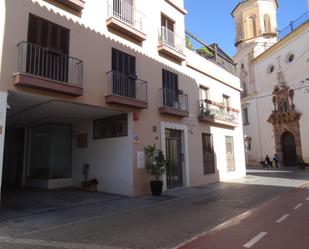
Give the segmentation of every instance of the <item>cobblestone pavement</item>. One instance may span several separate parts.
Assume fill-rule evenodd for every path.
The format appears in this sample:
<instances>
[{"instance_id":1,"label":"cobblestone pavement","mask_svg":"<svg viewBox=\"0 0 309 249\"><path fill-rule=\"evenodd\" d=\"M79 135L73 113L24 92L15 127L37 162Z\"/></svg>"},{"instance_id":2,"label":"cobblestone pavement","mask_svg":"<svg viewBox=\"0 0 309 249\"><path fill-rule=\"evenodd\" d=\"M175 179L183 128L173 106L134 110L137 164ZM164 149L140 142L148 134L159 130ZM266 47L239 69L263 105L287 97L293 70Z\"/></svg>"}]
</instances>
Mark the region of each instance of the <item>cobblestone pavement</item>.
<instances>
[{"instance_id":1,"label":"cobblestone pavement","mask_svg":"<svg viewBox=\"0 0 309 249\"><path fill-rule=\"evenodd\" d=\"M174 190L165 192L163 197L156 198L152 197L132 198L116 196L112 196L93 199L89 203L85 202L61 208L48 209L22 215L9 216L5 215L6 211L0 214L0 249L15 249L24 248L39 249L43 248L60 249L90 249L94 248L103 249L114 249L145 248L149 249L166 248L172 248L200 233L207 231L228 220L268 201L279 195L307 182L309 178L309 171L282 170L278 171L262 170L257 169L248 171L248 176L240 180L195 187Z\"/></svg>"}]
</instances>

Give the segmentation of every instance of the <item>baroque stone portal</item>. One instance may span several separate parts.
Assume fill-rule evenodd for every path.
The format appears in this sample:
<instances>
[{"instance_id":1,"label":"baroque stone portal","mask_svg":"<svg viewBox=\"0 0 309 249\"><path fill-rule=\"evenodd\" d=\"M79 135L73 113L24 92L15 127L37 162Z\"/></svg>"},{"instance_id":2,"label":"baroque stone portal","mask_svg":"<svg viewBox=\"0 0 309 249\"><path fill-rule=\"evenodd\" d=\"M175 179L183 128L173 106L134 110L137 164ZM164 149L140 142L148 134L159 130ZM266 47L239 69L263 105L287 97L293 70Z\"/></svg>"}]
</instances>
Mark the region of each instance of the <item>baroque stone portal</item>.
<instances>
[{"instance_id":1,"label":"baroque stone portal","mask_svg":"<svg viewBox=\"0 0 309 249\"><path fill-rule=\"evenodd\" d=\"M295 106L293 102L294 98L294 90L289 88L286 84L282 84L279 86L275 86L273 93L273 100L274 109L268 120L268 122L272 124L275 138L276 151L279 157L280 162L290 166L298 164L303 162L302 152L301 145L301 140L299 128L299 122L301 114L295 111Z\"/></svg>"}]
</instances>

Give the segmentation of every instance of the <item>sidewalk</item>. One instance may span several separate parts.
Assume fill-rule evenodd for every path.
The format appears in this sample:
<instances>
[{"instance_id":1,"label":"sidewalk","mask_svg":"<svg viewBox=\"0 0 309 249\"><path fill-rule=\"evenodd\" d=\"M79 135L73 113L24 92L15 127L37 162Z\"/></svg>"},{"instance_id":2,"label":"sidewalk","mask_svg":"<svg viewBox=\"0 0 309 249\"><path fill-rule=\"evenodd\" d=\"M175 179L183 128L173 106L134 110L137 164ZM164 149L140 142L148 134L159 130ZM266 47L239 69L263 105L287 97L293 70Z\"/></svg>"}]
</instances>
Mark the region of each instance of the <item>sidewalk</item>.
<instances>
[{"instance_id":1,"label":"sidewalk","mask_svg":"<svg viewBox=\"0 0 309 249\"><path fill-rule=\"evenodd\" d=\"M281 194L286 192L309 180L308 172L289 171L265 172L257 170L252 172L245 178L231 182L211 184L203 186L173 190L167 192L161 197L157 198L153 197L131 198L126 197L94 202L80 206L72 207L60 210L54 210L22 217L7 219L0 222L0 249L15 248L28 248L21 245L26 242L30 249L53 248L98 248L102 249L119 248L145 248L149 249L166 248L172 248L200 233L207 231L230 219L262 204ZM275 178L277 184L273 184Z\"/></svg>"}]
</instances>

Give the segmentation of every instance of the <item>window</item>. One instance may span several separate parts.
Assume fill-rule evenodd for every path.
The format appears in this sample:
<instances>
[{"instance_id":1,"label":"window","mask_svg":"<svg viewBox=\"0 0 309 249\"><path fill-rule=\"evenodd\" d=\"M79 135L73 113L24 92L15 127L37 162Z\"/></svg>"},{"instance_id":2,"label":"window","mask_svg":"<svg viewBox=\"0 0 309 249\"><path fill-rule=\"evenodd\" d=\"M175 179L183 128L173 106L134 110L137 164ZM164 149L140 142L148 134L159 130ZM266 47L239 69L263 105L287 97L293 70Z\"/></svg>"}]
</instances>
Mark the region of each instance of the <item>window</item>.
<instances>
[{"instance_id":1,"label":"window","mask_svg":"<svg viewBox=\"0 0 309 249\"><path fill-rule=\"evenodd\" d=\"M167 16L161 15L161 36L162 42L163 42L168 45L169 45L174 48L175 46L175 41L174 28L175 22L166 17Z\"/></svg>"},{"instance_id":2,"label":"window","mask_svg":"<svg viewBox=\"0 0 309 249\"><path fill-rule=\"evenodd\" d=\"M247 86L245 81L243 81L242 84L242 90L243 88L242 96L243 98L247 96L248 95Z\"/></svg>"},{"instance_id":3,"label":"window","mask_svg":"<svg viewBox=\"0 0 309 249\"><path fill-rule=\"evenodd\" d=\"M253 15L249 17L249 32L251 33L251 37L256 37L257 35L256 19L256 17L257 16Z\"/></svg>"},{"instance_id":4,"label":"window","mask_svg":"<svg viewBox=\"0 0 309 249\"><path fill-rule=\"evenodd\" d=\"M286 57L286 62L289 63L290 63L294 60L295 56L293 53L289 53Z\"/></svg>"},{"instance_id":5,"label":"window","mask_svg":"<svg viewBox=\"0 0 309 249\"><path fill-rule=\"evenodd\" d=\"M202 141L203 159L203 169L204 175L209 174L214 174L215 172L215 158L213 144L213 138L212 134L204 133L202 133Z\"/></svg>"},{"instance_id":6,"label":"window","mask_svg":"<svg viewBox=\"0 0 309 249\"><path fill-rule=\"evenodd\" d=\"M249 123L248 108L245 108L242 110L243 114L243 123L244 125L248 125Z\"/></svg>"},{"instance_id":7,"label":"window","mask_svg":"<svg viewBox=\"0 0 309 249\"><path fill-rule=\"evenodd\" d=\"M270 65L267 67L267 71L269 74L273 73L275 68L274 65L270 64L272 65Z\"/></svg>"},{"instance_id":8,"label":"window","mask_svg":"<svg viewBox=\"0 0 309 249\"><path fill-rule=\"evenodd\" d=\"M272 32L271 27L271 23L270 16L267 14L265 14L264 17L264 27L265 33L270 33Z\"/></svg>"},{"instance_id":9,"label":"window","mask_svg":"<svg viewBox=\"0 0 309 249\"><path fill-rule=\"evenodd\" d=\"M225 138L226 150L227 168L227 172L230 172L235 171L235 163L234 152L234 148L233 137L231 136L226 136Z\"/></svg>"},{"instance_id":10,"label":"window","mask_svg":"<svg viewBox=\"0 0 309 249\"><path fill-rule=\"evenodd\" d=\"M205 87L200 87L199 90L199 96L200 100L204 100L208 99L208 91L209 89Z\"/></svg>"},{"instance_id":11,"label":"window","mask_svg":"<svg viewBox=\"0 0 309 249\"><path fill-rule=\"evenodd\" d=\"M229 96L225 95L223 95L223 105L226 110L229 106Z\"/></svg>"},{"instance_id":12,"label":"window","mask_svg":"<svg viewBox=\"0 0 309 249\"><path fill-rule=\"evenodd\" d=\"M56 53L68 54L69 50L69 30L63 27L36 16L32 15L29 15L28 38L28 42L51 50Z\"/></svg>"},{"instance_id":13,"label":"window","mask_svg":"<svg viewBox=\"0 0 309 249\"><path fill-rule=\"evenodd\" d=\"M114 116L97 120L94 121L94 126L93 138L96 139L108 138L119 137L127 136L128 134L128 125L127 116L128 115L124 114L122 115Z\"/></svg>"},{"instance_id":14,"label":"window","mask_svg":"<svg viewBox=\"0 0 309 249\"><path fill-rule=\"evenodd\" d=\"M69 37L70 33L68 29L33 15L29 15L27 55L26 72L30 74L36 75L58 81L67 82L68 80L69 58L66 56L69 52Z\"/></svg>"},{"instance_id":15,"label":"window","mask_svg":"<svg viewBox=\"0 0 309 249\"><path fill-rule=\"evenodd\" d=\"M237 34L238 40L242 40L243 38L243 25L242 21L240 21L237 26Z\"/></svg>"},{"instance_id":16,"label":"window","mask_svg":"<svg viewBox=\"0 0 309 249\"><path fill-rule=\"evenodd\" d=\"M135 85L137 77L136 74L136 61L135 57L113 48L112 49L112 60L113 82L113 93L119 95L134 98L136 97L136 92Z\"/></svg>"},{"instance_id":17,"label":"window","mask_svg":"<svg viewBox=\"0 0 309 249\"><path fill-rule=\"evenodd\" d=\"M245 149L246 152L251 151L251 146L252 138L250 137L245 137L244 141Z\"/></svg>"},{"instance_id":18,"label":"window","mask_svg":"<svg viewBox=\"0 0 309 249\"><path fill-rule=\"evenodd\" d=\"M164 15L161 15L161 26L166 28L167 29L172 32L174 32L174 26L175 22L168 18Z\"/></svg>"},{"instance_id":19,"label":"window","mask_svg":"<svg viewBox=\"0 0 309 249\"><path fill-rule=\"evenodd\" d=\"M178 102L178 75L167 70L163 69L162 71L163 89L163 102L164 106L174 107L174 103L177 102Z\"/></svg>"}]
</instances>

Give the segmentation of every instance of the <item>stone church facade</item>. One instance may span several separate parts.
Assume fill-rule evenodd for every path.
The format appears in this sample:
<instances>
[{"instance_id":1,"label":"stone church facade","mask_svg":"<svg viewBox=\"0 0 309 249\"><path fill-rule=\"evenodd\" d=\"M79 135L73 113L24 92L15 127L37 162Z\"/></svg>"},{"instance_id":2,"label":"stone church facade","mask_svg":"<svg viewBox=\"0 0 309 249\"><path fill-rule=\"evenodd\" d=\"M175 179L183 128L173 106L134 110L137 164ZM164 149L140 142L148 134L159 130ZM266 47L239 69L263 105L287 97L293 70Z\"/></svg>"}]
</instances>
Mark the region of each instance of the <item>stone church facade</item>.
<instances>
[{"instance_id":1,"label":"stone church facade","mask_svg":"<svg viewBox=\"0 0 309 249\"><path fill-rule=\"evenodd\" d=\"M240 78L243 90L242 99L242 109L244 129L244 136L247 164L257 164L267 156L271 157L276 153L279 157L280 164L288 166L302 165L309 162L309 143L307 138L309 134L309 111L308 107L309 81L309 14L308 10L304 10L305 14L301 15L287 27L279 31L277 26L276 15L280 3L275 0L247 0L239 3L232 12L236 27L236 44L237 52L234 58L237 63L237 71Z\"/></svg>"}]
</instances>

